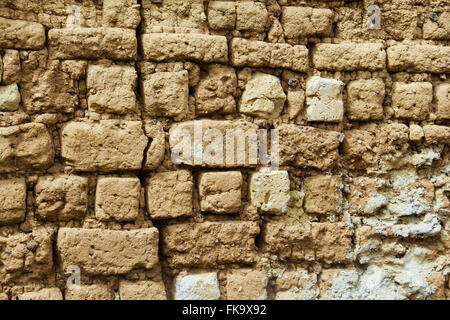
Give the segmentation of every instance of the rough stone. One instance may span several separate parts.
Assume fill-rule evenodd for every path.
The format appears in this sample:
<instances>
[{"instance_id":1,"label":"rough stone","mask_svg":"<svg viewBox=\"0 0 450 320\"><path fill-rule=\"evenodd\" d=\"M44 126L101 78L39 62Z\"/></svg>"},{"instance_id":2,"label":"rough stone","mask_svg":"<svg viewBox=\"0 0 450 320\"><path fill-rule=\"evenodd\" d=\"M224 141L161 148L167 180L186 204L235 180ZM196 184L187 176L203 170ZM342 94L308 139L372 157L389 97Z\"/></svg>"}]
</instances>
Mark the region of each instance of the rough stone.
<instances>
[{"instance_id":1,"label":"rough stone","mask_svg":"<svg viewBox=\"0 0 450 320\"><path fill-rule=\"evenodd\" d=\"M48 176L40 177L35 187L36 203L36 210L35 214L39 219L47 221L60 221L79 220L83 219L87 212L88 192L88 180L86 177L61 175L63 176Z\"/></svg>"},{"instance_id":2,"label":"rough stone","mask_svg":"<svg viewBox=\"0 0 450 320\"><path fill-rule=\"evenodd\" d=\"M142 269L149 270L158 265L158 244L159 234L156 228L143 229L128 231L122 231L95 229L60 228L57 236L56 247L64 270L71 265L76 265L80 267L82 271L92 275L117 275L126 274L135 269Z\"/></svg>"},{"instance_id":3,"label":"rough stone","mask_svg":"<svg viewBox=\"0 0 450 320\"><path fill-rule=\"evenodd\" d=\"M96 59L127 60L135 60L137 56L137 42L135 30L115 28L66 28L64 29L53 29L48 32L49 50L50 56L55 59Z\"/></svg>"},{"instance_id":4,"label":"rough stone","mask_svg":"<svg viewBox=\"0 0 450 320\"><path fill-rule=\"evenodd\" d=\"M265 271L260 270L246 269L236 269L228 272L227 275L226 291L227 293L227 300L266 300L268 297L266 288L268 284L269 279Z\"/></svg>"},{"instance_id":5,"label":"rough stone","mask_svg":"<svg viewBox=\"0 0 450 320\"><path fill-rule=\"evenodd\" d=\"M353 81L349 84L347 89L348 93L348 97L346 109L346 115L351 120L363 121L374 120L381 120L383 117L383 104L385 96L385 86L383 81L379 79L371 79L369 80L359 80Z\"/></svg>"},{"instance_id":6,"label":"rough stone","mask_svg":"<svg viewBox=\"0 0 450 320\"><path fill-rule=\"evenodd\" d=\"M61 292L59 288L47 288L34 292L29 292L21 294L18 298L18 300L49 300L47 301L63 300L63 297Z\"/></svg>"},{"instance_id":7,"label":"rough stone","mask_svg":"<svg viewBox=\"0 0 450 320\"><path fill-rule=\"evenodd\" d=\"M11 20L0 17L0 28L2 32L0 36L0 47L6 49L12 48L17 49L23 49L38 50L44 47L46 38L44 26L38 23L20 20Z\"/></svg>"},{"instance_id":8,"label":"rough stone","mask_svg":"<svg viewBox=\"0 0 450 320\"><path fill-rule=\"evenodd\" d=\"M313 63L316 68L320 70L339 71L374 71L384 69L386 65L386 53L382 44L372 43L355 43L327 44L322 43L315 46L313 53Z\"/></svg>"},{"instance_id":9,"label":"rough stone","mask_svg":"<svg viewBox=\"0 0 450 320\"><path fill-rule=\"evenodd\" d=\"M344 107L342 95L344 85L343 82L333 79L329 79L318 77L312 77L308 79L306 87L306 93L307 115L308 121L340 122L343 120L344 112Z\"/></svg>"},{"instance_id":10,"label":"rough stone","mask_svg":"<svg viewBox=\"0 0 450 320\"><path fill-rule=\"evenodd\" d=\"M164 61L185 60L190 60L202 63L226 63L228 60L228 46L226 37L220 36L214 36L198 34L177 34L156 33L152 34L145 34L141 36L141 41L143 48L143 57L148 60L160 62Z\"/></svg>"},{"instance_id":11,"label":"rough stone","mask_svg":"<svg viewBox=\"0 0 450 320\"><path fill-rule=\"evenodd\" d=\"M203 78L200 79L199 83L194 92L195 102L196 103L195 110L196 115L209 115L217 112L223 114L231 114L236 112L236 103L235 98L236 94L237 80L236 74L234 69L229 67L218 65L209 65L207 75Z\"/></svg>"},{"instance_id":12,"label":"rough stone","mask_svg":"<svg viewBox=\"0 0 450 320\"><path fill-rule=\"evenodd\" d=\"M52 139L45 125L37 123L29 123L21 125L0 128L0 143L2 156L0 159L0 173L5 173L14 172L18 170L44 170L50 167L53 163Z\"/></svg>"},{"instance_id":13,"label":"rough stone","mask_svg":"<svg viewBox=\"0 0 450 320\"><path fill-rule=\"evenodd\" d=\"M288 6L282 8L282 13L281 22L287 39L295 39L316 36L327 36L331 34L332 30L333 16L334 16L333 11L326 9L318 9L307 7L292 7Z\"/></svg>"},{"instance_id":14,"label":"rough stone","mask_svg":"<svg viewBox=\"0 0 450 320\"><path fill-rule=\"evenodd\" d=\"M119 294L121 300L167 300L166 290L163 281L142 280L134 282L134 281L121 280L119 284Z\"/></svg>"},{"instance_id":15,"label":"rough stone","mask_svg":"<svg viewBox=\"0 0 450 320\"><path fill-rule=\"evenodd\" d=\"M106 120L98 123L76 122L71 122L63 127L61 135L61 155L67 165L71 166L77 171L83 171L90 172L94 171L109 172L121 170L140 170L142 166L144 151L149 141L143 132L141 122Z\"/></svg>"},{"instance_id":16,"label":"rough stone","mask_svg":"<svg viewBox=\"0 0 450 320\"><path fill-rule=\"evenodd\" d=\"M435 92L436 100L437 104L436 113L438 119L441 120L449 120L450 118L450 84L441 84L436 87Z\"/></svg>"},{"instance_id":17,"label":"rough stone","mask_svg":"<svg viewBox=\"0 0 450 320\"><path fill-rule=\"evenodd\" d=\"M430 111L430 108L433 97L433 88L431 83L425 82L417 82L408 84L404 83L396 82L393 86L392 105L396 118L418 120L425 120Z\"/></svg>"},{"instance_id":18,"label":"rough stone","mask_svg":"<svg viewBox=\"0 0 450 320\"><path fill-rule=\"evenodd\" d=\"M0 180L0 201L1 205L0 216L0 225L5 225L19 223L23 221L25 217L26 209L26 198L27 196L25 179L21 178L15 178L17 179Z\"/></svg>"},{"instance_id":19,"label":"rough stone","mask_svg":"<svg viewBox=\"0 0 450 320\"><path fill-rule=\"evenodd\" d=\"M103 0L103 22L104 26L108 27L125 28L136 29L141 21L140 10L140 6L137 0Z\"/></svg>"},{"instance_id":20,"label":"rough stone","mask_svg":"<svg viewBox=\"0 0 450 320\"><path fill-rule=\"evenodd\" d=\"M19 50L5 50L3 57L3 84L8 85L20 82L21 60L20 62ZM2 76L0 71L0 81L1 83Z\"/></svg>"},{"instance_id":21,"label":"rough stone","mask_svg":"<svg viewBox=\"0 0 450 320\"><path fill-rule=\"evenodd\" d=\"M17 84L10 84L12 85L4 86L0 86L0 111L17 111L19 108L21 100L21 97Z\"/></svg>"},{"instance_id":22,"label":"rough stone","mask_svg":"<svg viewBox=\"0 0 450 320\"><path fill-rule=\"evenodd\" d=\"M340 190L340 179L336 176L318 175L312 177L306 178L304 187L305 191L305 203L304 207L306 212L309 213L321 215L330 215L340 213L340 205L342 201L341 197L342 197Z\"/></svg>"},{"instance_id":23,"label":"rough stone","mask_svg":"<svg viewBox=\"0 0 450 320\"><path fill-rule=\"evenodd\" d=\"M396 72L400 71L415 72L446 73L450 71L450 47L446 46L428 45L418 45L398 44L387 49L388 70Z\"/></svg>"},{"instance_id":24,"label":"rough stone","mask_svg":"<svg viewBox=\"0 0 450 320\"><path fill-rule=\"evenodd\" d=\"M309 65L309 59L308 50L305 46L299 45L292 46L285 43L270 43L262 41L250 40L239 38L232 38L230 47L231 55L231 65L238 67L242 67L246 66L251 67L258 67L283 68L290 69L301 72L307 72Z\"/></svg>"},{"instance_id":25,"label":"rough stone","mask_svg":"<svg viewBox=\"0 0 450 320\"><path fill-rule=\"evenodd\" d=\"M112 220L121 222L137 220L139 211L139 202L141 186L139 178L125 178L101 177L97 183L95 206L95 217L101 221L107 221Z\"/></svg>"},{"instance_id":26,"label":"rough stone","mask_svg":"<svg viewBox=\"0 0 450 320\"><path fill-rule=\"evenodd\" d=\"M190 216L193 212L193 178L191 173L186 170L180 170L178 171L158 173L147 180L147 207L151 219L166 219L177 218L183 216Z\"/></svg>"},{"instance_id":27,"label":"rough stone","mask_svg":"<svg viewBox=\"0 0 450 320\"><path fill-rule=\"evenodd\" d=\"M239 110L242 113L253 116L267 119L279 117L283 109L286 99L286 95L281 86L280 81L277 77L270 75L261 73L257 73L247 84L241 98Z\"/></svg>"},{"instance_id":28,"label":"rough stone","mask_svg":"<svg viewBox=\"0 0 450 320\"><path fill-rule=\"evenodd\" d=\"M137 112L137 105L134 90L137 84L137 75L134 67L124 66L112 66L108 67L97 65L89 65L87 73L87 78L86 82L88 90L88 104L89 110L98 113L128 114Z\"/></svg>"},{"instance_id":29,"label":"rough stone","mask_svg":"<svg viewBox=\"0 0 450 320\"><path fill-rule=\"evenodd\" d=\"M93 301L98 300L102 301L109 300L114 300L114 291L106 285L102 284L95 284L91 285L83 285L79 287L71 287L66 290L64 296L65 300L73 300L80 301L84 300Z\"/></svg>"},{"instance_id":30,"label":"rough stone","mask_svg":"<svg viewBox=\"0 0 450 320\"><path fill-rule=\"evenodd\" d=\"M217 273L212 272L210 273L190 274L184 275L179 275L175 280L175 300L218 300L221 296L218 279L217 277Z\"/></svg>"},{"instance_id":31,"label":"rough stone","mask_svg":"<svg viewBox=\"0 0 450 320\"><path fill-rule=\"evenodd\" d=\"M249 1L243 1L241 2L236 2L236 29L241 31L245 31L264 32L269 16L265 4L257 2Z\"/></svg>"},{"instance_id":32,"label":"rough stone","mask_svg":"<svg viewBox=\"0 0 450 320\"><path fill-rule=\"evenodd\" d=\"M252 174L250 182L250 198L253 205L259 209L263 213L269 213L279 215L287 213L287 207L290 197L289 193L290 189L290 183L288 171L261 171Z\"/></svg>"},{"instance_id":33,"label":"rough stone","mask_svg":"<svg viewBox=\"0 0 450 320\"><path fill-rule=\"evenodd\" d=\"M314 168L320 170L325 170L333 166L338 161L340 141L340 132L331 131L310 127L291 125L286 124L278 127L279 131L280 153L280 165L288 165L292 163L294 166L302 168Z\"/></svg>"},{"instance_id":34,"label":"rough stone","mask_svg":"<svg viewBox=\"0 0 450 320\"><path fill-rule=\"evenodd\" d=\"M234 30L236 23L236 4L232 2L224 1L210 1L208 8L208 23L210 28L214 30Z\"/></svg>"},{"instance_id":35,"label":"rough stone","mask_svg":"<svg viewBox=\"0 0 450 320\"><path fill-rule=\"evenodd\" d=\"M241 189L243 181L242 175L240 171L228 171L226 172L208 172L200 174L199 185L200 204L202 212L208 212L222 214L230 214L239 213L241 206Z\"/></svg>"},{"instance_id":36,"label":"rough stone","mask_svg":"<svg viewBox=\"0 0 450 320\"><path fill-rule=\"evenodd\" d=\"M226 222L212 222L177 224L163 227L161 231L162 237L162 253L171 267L212 267L229 264L254 264L257 253L255 243L255 236L260 233L258 223L254 222L228 221Z\"/></svg>"},{"instance_id":37,"label":"rough stone","mask_svg":"<svg viewBox=\"0 0 450 320\"><path fill-rule=\"evenodd\" d=\"M148 79L143 82L144 110L144 113L150 117L172 117L176 120L182 120L188 111L189 86L188 71L182 71L180 72L159 72L149 75Z\"/></svg>"}]
</instances>

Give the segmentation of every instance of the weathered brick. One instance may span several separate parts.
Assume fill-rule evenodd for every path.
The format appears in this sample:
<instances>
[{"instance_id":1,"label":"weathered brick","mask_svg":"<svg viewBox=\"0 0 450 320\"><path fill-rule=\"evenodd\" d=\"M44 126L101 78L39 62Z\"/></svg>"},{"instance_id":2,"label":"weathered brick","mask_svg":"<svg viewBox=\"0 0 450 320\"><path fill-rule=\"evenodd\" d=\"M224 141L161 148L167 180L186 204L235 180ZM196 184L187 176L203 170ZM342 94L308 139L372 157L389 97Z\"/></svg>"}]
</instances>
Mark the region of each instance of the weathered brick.
<instances>
[{"instance_id":1,"label":"weathered brick","mask_svg":"<svg viewBox=\"0 0 450 320\"><path fill-rule=\"evenodd\" d=\"M140 10L140 6L137 0L103 0L103 25L109 27L125 28L136 29L141 21Z\"/></svg>"},{"instance_id":2,"label":"weathered brick","mask_svg":"<svg viewBox=\"0 0 450 320\"><path fill-rule=\"evenodd\" d=\"M140 170L142 166L144 151L148 143L148 139L145 135L143 131L141 122L106 120L98 123L76 122L71 122L64 126L61 135L61 155L67 165L71 166L77 171L85 171L89 172L96 171L109 172L121 170Z\"/></svg>"},{"instance_id":3,"label":"weathered brick","mask_svg":"<svg viewBox=\"0 0 450 320\"><path fill-rule=\"evenodd\" d=\"M340 180L338 176L318 175L306 178L304 187L305 191L305 203L304 207L306 212L309 213L321 215L330 215L339 213L342 200L342 196L340 190Z\"/></svg>"},{"instance_id":4,"label":"weathered brick","mask_svg":"<svg viewBox=\"0 0 450 320\"><path fill-rule=\"evenodd\" d=\"M0 128L0 147L3 155L0 160L0 173L13 172L19 170L44 170L50 167L53 163L52 139L44 124L36 123L30 123L21 125L9 127L4 127Z\"/></svg>"},{"instance_id":5,"label":"weathered brick","mask_svg":"<svg viewBox=\"0 0 450 320\"><path fill-rule=\"evenodd\" d=\"M190 274L182 274L176 277L175 282L175 300L218 300L221 296L217 274L218 273L211 272L210 273Z\"/></svg>"},{"instance_id":6,"label":"weathered brick","mask_svg":"<svg viewBox=\"0 0 450 320\"><path fill-rule=\"evenodd\" d=\"M299 45L292 46L285 43L270 43L262 41L248 40L241 38L233 38L231 41L231 45L230 49L231 53L231 62L233 66L240 67L246 66L253 67L259 67L282 68L290 69L301 72L306 72L309 67L309 61L308 50L305 46Z\"/></svg>"},{"instance_id":7,"label":"weathered brick","mask_svg":"<svg viewBox=\"0 0 450 320\"><path fill-rule=\"evenodd\" d=\"M318 280L317 274L306 269L301 267L297 267L292 270L288 270L284 271L282 275L276 279L276 293L275 300L313 300L318 298L320 291L317 284Z\"/></svg>"},{"instance_id":8,"label":"weathered brick","mask_svg":"<svg viewBox=\"0 0 450 320\"><path fill-rule=\"evenodd\" d=\"M414 45L400 44L398 45L392 46L387 49L388 67L389 71L425 72L436 73L444 73L450 71L450 47L446 46L428 45Z\"/></svg>"},{"instance_id":9,"label":"weathered brick","mask_svg":"<svg viewBox=\"0 0 450 320\"><path fill-rule=\"evenodd\" d=\"M436 115L439 120L450 120L450 84L441 84L436 87L435 91L436 101L437 102Z\"/></svg>"},{"instance_id":10,"label":"weathered brick","mask_svg":"<svg viewBox=\"0 0 450 320\"><path fill-rule=\"evenodd\" d=\"M60 289L58 288L46 288L35 292L29 292L21 294L18 298L18 300L46 300L48 301L63 300L63 297Z\"/></svg>"},{"instance_id":11,"label":"weathered brick","mask_svg":"<svg viewBox=\"0 0 450 320\"><path fill-rule=\"evenodd\" d=\"M66 290L64 296L66 300L74 300L78 301L85 300L93 301L98 300L102 301L107 300L114 300L114 292L111 288L104 284L95 284L91 285L83 285L79 287L71 287Z\"/></svg>"},{"instance_id":12,"label":"weathered brick","mask_svg":"<svg viewBox=\"0 0 450 320\"><path fill-rule=\"evenodd\" d=\"M98 179L96 192L95 209L95 217L101 221L107 221L112 220L121 222L137 220L139 211L139 203L141 186L139 178L124 178L102 177Z\"/></svg>"},{"instance_id":13,"label":"weathered brick","mask_svg":"<svg viewBox=\"0 0 450 320\"><path fill-rule=\"evenodd\" d=\"M333 17L334 16L332 11L328 9L318 9L307 7L292 7L288 6L282 8L282 13L281 22L287 39L295 39L314 36L326 36L330 35L332 31Z\"/></svg>"},{"instance_id":14,"label":"weathered brick","mask_svg":"<svg viewBox=\"0 0 450 320\"><path fill-rule=\"evenodd\" d=\"M0 71L0 82L3 82L4 85L8 85L20 82L21 60L20 62L19 50L5 50L2 61L3 61L3 79Z\"/></svg>"},{"instance_id":15,"label":"weathered brick","mask_svg":"<svg viewBox=\"0 0 450 320\"><path fill-rule=\"evenodd\" d=\"M50 55L55 59L100 59L123 60L135 60L137 56L137 40L135 30L114 28L66 28L64 29L53 29L48 32L49 46Z\"/></svg>"},{"instance_id":16,"label":"weathered brick","mask_svg":"<svg viewBox=\"0 0 450 320\"><path fill-rule=\"evenodd\" d=\"M286 212L289 199L290 183L288 171L270 171L268 172L262 171L257 173L253 173L250 180L250 196L252 204L256 207L260 209L262 213L282 214Z\"/></svg>"},{"instance_id":17,"label":"weathered brick","mask_svg":"<svg viewBox=\"0 0 450 320\"><path fill-rule=\"evenodd\" d=\"M94 229L60 228L57 237L57 248L62 264L64 270L71 265L76 265L80 267L83 272L94 275L115 275L126 274L136 269L144 269L149 270L155 267L158 263L158 241L159 237L157 228L142 229L129 231L121 231Z\"/></svg>"},{"instance_id":18,"label":"weathered brick","mask_svg":"<svg viewBox=\"0 0 450 320\"><path fill-rule=\"evenodd\" d=\"M387 205L389 200L387 196L381 192L377 186L377 182L376 179L368 177L355 177L350 185L350 193L348 198L349 208L349 212L353 214L365 215L369 215L376 214L379 210Z\"/></svg>"},{"instance_id":19,"label":"weathered brick","mask_svg":"<svg viewBox=\"0 0 450 320\"><path fill-rule=\"evenodd\" d=\"M258 127L252 123L245 121L229 121L207 120L200 120L198 121L190 121L172 125L169 133L170 137L169 141L172 154L172 160L179 164L184 164L192 166L199 166L213 168L255 167L257 163L258 141ZM212 143L208 140L208 135L218 139ZM227 145L231 153L227 155ZM202 146L201 152L196 149ZM211 152L213 149L215 153Z\"/></svg>"},{"instance_id":20,"label":"weathered brick","mask_svg":"<svg viewBox=\"0 0 450 320\"><path fill-rule=\"evenodd\" d=\"M237 94L237 78L234 68L220 65L213 64L208 66L208 74L204 77L200 78L199 83L194 92L195 102L195 111L196 115L208 115L217 112L221 114L232 114L236 112L236 102L235 97Z\"/></svg>"},{"instance_id":21,"label":"weathered brick","mask_svg":"<svg viewBox=\"0 0 450 320\"><path fill-rule=\"evenodd\" d=\"M11 20L0 17L0 29L2 31L0 35L0 48L30 49L34 50L43 49L45 42L45 31L44 26L38 23L20 20Z\"/></svg>"},{"instance_id":22,"label":"weathered brick","mask_svg":"<svg viewBox=\"0 0 450 320\"><path fill-rule=\"evenodd\" d=\"M313 63L316 68L320 70L339 71L374 71L384 69L386 64L386 53L383 44L373 43L343 43L341 44L317 44L313 52Z\"/></svg>"},{"instance_id":23,"label":"weathered brick","mask_svg":"<svg viewBox=\"0 0 450 320\"><path fill-rule=\"evenodd\" d=\"M235 270L230 270L227 274L226 290L227 294L227 300L266 300L268 297L266 286L267 287L269 279L265 271L261 270L243 269L233 269Z\"/></svg>"},{"instance_id":24,"label":"weathered brick","mask_svg":"<svg viewBox=\"0 0 450 320\"><path fill-rule=\"evenodd\" d=\"M321 261L327 263L347 263L353 260L351 247L353 231L349 229L347 223L342 222L336 223L313 223L289 225L284 222L273 221L265 224L262 231L263 251L275 254L282 258L292 261Z\"/></svg>"},{"instance_id":25,"label":"weathered brick","mask_svg":"<svg viewBox=\"0 0 450 320\"><path fill-rule=\"evenodd\" d=\"M254 264L257 253L255 243L255 236L260 233L258 223L254 222L247 222L231 221L229 222L212 222L181 224L166 226L162 227L162 253L171 267L210 267L234 263L245 264Z\"/></svg>"},{"instance_id":26,"label":"weathered brick","mask_svg":"<svg viewBox=\"0 0 450 320\"><path fill-rule=\"evenodd\" d=\"M173 117L177 120L183 119L188 111L189 85L188 71L184 71L178 72L159 72L149 75L142 85L144 101L144 113L153 118L158 117Z\"/></svg>"},{"instance_id":27,"label":"weathered brick","mask_svg":"<svg viewBox=\"0 0 450 320\"><path fill-rule=\"evenodd\" d=\"M199 185L199 191L201 208L202 212L209 212L221 214L226 214L239 213L241 206L241 189L243 181L242 175L240 171L229 171L225 172L208 172L200 174Z\"/></svg>"},{"instance_id":28,"label":"weathered brick","mask_svg":"<svg viewBox=\"0 0 450 320\"><path fill-rule=\"evenodd\" d=\"M450 40L450 12L446 11L448 12L443 12L438 16L438 20L436 21L429 19L424 23L423 28L423 35L424 39L446 40Z\"/></svg>"},{"instance_id":29,"label":"weathered brick","mask_svg":"<svg viewBox=\"0 0 450 320\"><path fill-rule=\"evenodd\" d=\"M178 32L183 33L206 32L206 18L204 4L203 0L173 0L169 1L143 1L141 11L143 19L142 24L142 28L145 33L156 32Z\"/></svg>"},{"instance_id":30,"label":"weathered brick","mask_svg":"<svg viewBox=\"0 0 450 320\"><path fill-rule=\"evenodd\" d=\"M393 86L392 105L396 118L418 120L425 120L430 111L430 108L433 97L433 88L431 83L426 82L404 83L396 82Z\"/></svg>"},{"instance_id":31,"label":"weathered brick","mask_svg":"<svg viewBox=\"0 0 450 320\"><path fill-rule=\"evenodd\" d=\"M124 280L120 280L119 287L119 294L121 300L167 300L166 290L163 281L141 280L136 282Z\"/></svg>"},{"instance_id":32,"label":"weathered brick","mask_svg":"<svg viewBox=\"0 0 450 320\"><path fill-rule=\"evenodd\" d=\"M46 113L61 113L72 114L79 103L79 88L77 84L68 72L65 72L63 63L57 60L49 60L45 67L41 67L30 72L26 72L22 73L24 82L21 86L22 101L26 112L31 114ZM36 61L36 65L39 66L40 62Z\"/></svg>"},{"instance_id":33,"label":"weathered brick","mask_svg":"<svg viewBox=\"0 0 450 320\"><path fill-rule=\"evenodd\" d=\"M4 86L0 86L0 111L4 112L8 112L17 111L20 105L21 99L21 97L17 84L10 84L12 85Z\"/></svg>"},{"instance_id":34,"label":"weathered brick","mask_svg":"<svg viewBox=\"0 0 450 320\"><path fill-rule=\"evenodd\" d=\"M358 80L350 82L347 89L348 91L348 97L346 109L346 115L351 120L358 120L362 121L373 120L381 120L383 117L383 103L385 96L385 86L383 81L379 79L371 79L369 80Z\"/></svg>"},{"instance_id":35,"label":"weathered brick","mask_svg":"<svg viewBox=\"0 0 450 320\"><path fill-rule=\"evenodd\" d=\"M40 177L35 187L36 203L37 206L35 214L40 219L48 221L60 221L79 220L83 219L87 211L88 183L88 179L84 177L74 176L66 176L50 176Z\"/></svg>"},{"instance_id":36,"label":"weathered brick","mask_svg":"<svg viewBox=\"0 0 450 320\"><path fill-rule=\"evenodd\" d=\"M391 161L395 161L401 158L404 158L409 146L409 130L406 125L399 123L392 123L388 124L371 124L365 125L358 129L344 131L343 136L344 137L342 149L343 158L347 166L353 169L368 170L377 169L378 166Z\"/></svg>"},{"instance_id":37,"label":"weathered brick","mask_svg":"<svg viewBox=\"0 0 450 320\"><path fill-rule=\"evenodd\" d=\"M180 170L178 171L158 173L147 180L147 206L149 214L152 219L166 219L175 218L183 216L188 216L192 215L193 204L192 200L193 196L193 178L191 173L186 170Z\"/></svg>"},{"instance_id":38,"label":"weathered brick","mask_svg":"<svg viewBox=\"0 0 450 320\"><path fill-rule=\"evenodd\" d=\"M264 3L255 2L251 1L243 1L241 2L236 2L236 29L241 31L245 31L264 32L269 16L266 7Z\"/></svg>"},{"instance_id":39,"label":"weathered brick","mask_svg":"<svg viewBox=\"0 0 450 320\"><path fill-rule=\"evenodd\" d=\"M225 63L228 61L228 46L226 37L220 36L214 36L199 34L178 34L157 33L153 34L145 34L141 36L141 41L143 49L143 57L148 60L160 62L164 61L185 60L190 60L203 63L214 63L212 62Z\"/></svg>"},{"instance_id":40,"label":"weathered brick","mask_svg":"<svg viewBox=\"0 0 450 320\"><path fill-rule=\"evenodd\" d=\"M427 145L438 144L450 144L450 127L446 126L434 125L427 125L423 127L423 129L425 137L425 144Z\"/></svg>"},{"instance_id":41,"label":"weathered brick","mask_svg":"<svg viewBox=\"0 0 450 320\"><path fill-rule=\"evenodd\" d=\"M28 233L22 232L18 232L6 237L1 237L2 244L0 247L0 258L2 262L0 265L0 271L1 283L7 283L20 281L25 282L43 278L51 274L53 265L53 239L54 231L43 227L34 227L32 231Z\"/></svg>"},{"instance_id":42,"label":"weathered brick","mask_svg":"<svg viewBox=\"0 0 450 320\"><path fill-rule=\"evenodd\" d=\"M27 196L25 179L21 178L16 179L0 180L0 225L3 225L19 223L23 221L25 217L26 209L26 196Z\"/></svg>"},{"instance_id":43,"label":"weathered brick","mask_svg":"<svg viewBox=\"0 0 450 320\"><path fill-rule=\"evenodd\" d=\"M307 79L306 91L307 117L308 121L339 122L343 121L344 111L344 107L342 94L343 92L344 83L338 80L319 77L315 76Z\"/></svg>"},{"instance_id":44,"label":"weathered brick","mask_svg":"<svg viewBox=\"0 0 450 320\"><path fill-rule=\"evenodd\" d=\"M321 170L325 170L333 166L338 159L340 142L340 132L329 131L312 127L305 127L293 125L282 125L278 127L279 131L280 153L280 165L286 165L293 164L294 166L302 168L313 168Z\"/></svg>"},{"instance_id":45,"label":"weathered brick","mask_svg":"<svg viewBox=\"0 0 450 320\"><path fill-rule=\"evenodd\" d=\"M138 111L134 90L137 84L137 74L134 67L126 66L113 66L89 65L87 72L87 78L86 82L88 90L88 104L89 110L98 113L130 114Z\"/></svg>"},{"instance_id":46,"label":"weathered brick","mask_svg":"<svg viewBox=\"0 0 450 320\"><path fill-rule=\"evenodd\" d=\"M208 8L208 23L210 28L214 30L234 30L236 23L236 5L234 2L222 1L210 1Z\"/></svg>"}]
</instances>

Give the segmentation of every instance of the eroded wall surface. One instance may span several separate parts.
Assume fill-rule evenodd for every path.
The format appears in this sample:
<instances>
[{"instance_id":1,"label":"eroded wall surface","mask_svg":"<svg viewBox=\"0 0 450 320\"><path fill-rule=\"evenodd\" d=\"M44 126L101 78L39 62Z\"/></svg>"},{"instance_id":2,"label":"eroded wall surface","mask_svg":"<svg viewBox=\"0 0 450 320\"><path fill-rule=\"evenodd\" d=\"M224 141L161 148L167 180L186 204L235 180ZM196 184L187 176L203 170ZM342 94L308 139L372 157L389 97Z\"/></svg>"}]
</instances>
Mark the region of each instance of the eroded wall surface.
<instances>
[{"instance_id":1,"label":"eroded wall surface","mask_svg":"<svg viewBox=\"0 0 450 320\"><path fill-rule=\"evenodd\" d=\"M450 199L450 46L450 4L441 0L304 1L100 0L0 0L0 299L449 299ZM212 138L201 139L207 129L219 136L233 130L277 130L279 155L278 170L246 160L207 162L197 153L207 150ZM195 146L190 157L177 161L172 157L178 147ZM176 132L196 133L201 126L200 140L179 142ZM244 146L236 152L246 155L251 147Z\"/></svg>"}]
</instances>

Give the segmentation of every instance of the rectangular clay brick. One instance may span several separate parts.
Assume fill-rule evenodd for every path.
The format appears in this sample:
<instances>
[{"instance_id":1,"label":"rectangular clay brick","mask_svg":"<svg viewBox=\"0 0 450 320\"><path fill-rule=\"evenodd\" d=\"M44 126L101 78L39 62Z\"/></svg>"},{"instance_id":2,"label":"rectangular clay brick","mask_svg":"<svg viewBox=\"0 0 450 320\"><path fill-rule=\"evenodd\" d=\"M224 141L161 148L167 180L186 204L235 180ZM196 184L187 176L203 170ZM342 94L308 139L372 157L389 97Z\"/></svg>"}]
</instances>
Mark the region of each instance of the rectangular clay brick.
<instances>
[{"instance_id":1,"label":"rectangular clay brick","mask_svg":"<svg viewBox=\"0 0 450 320\"><path fill-rule=\"evenodd\" d=\"M38 23L20 20L11 20L0 17L0 48L9 49L9 48L38 50L43 48L45 43L45 31L44 26Z\"/></svg>"},{"instance_id":2,"label":"rectangular clay brick","mask_svg":"<svg viewBox=\"0 0 450 320\"><path fill-rule=\"evenodd\" d=\"M383 44L373 43L342 43L340 44L317 44L313 52L313 63L315 67L320 70L339 71L373 71L385 69L386 64L386 53Z\"/></svg>"},{"instance_id":3,"label":"rectangular clay brick","mask_svg":"<svg viewBox=\"0 0 450 320\"><path fill-rule=\"evenodd\" d=\"M442 73L450 72L450 46L426 45L406 45L400 44L387 48L388 66L389 71L421 72Z\"/></svg>"},{"instance_id":4,"label":"rectangular clay brick","mask_svg":"<svg viewBox=\"0 0 450 320\"><path fill-rule=\"evenodd\" d=\"M309 66L308 50L305 46L299 45L292 46L285 43L268 43L263 41L249 40L241 38L233 38L231 41L231 45L230 49L231 53L231 61L232 65L239 67L243 66L258 67L283 68L301 72L306 72Z\"/></svg>"},{"instance_id":5,"label":"rectangular clay brick","mask_svg":"<svg viewBox=\"0 0 450 320\"><path fill-rule=\"evenodd\" d=\"M181 224L166 226L162 227L162 253L166 258L170 266L175 267L180 267L184 266L195 267L206 266L211 267L233 263L250 264L254 264L257 253L255 243L255 236L260 233L258 223L254 222L243 222L233 221L231 222L212 222Z\"/></svg>"},{"instance_id":6,"label":"rectangular clay brick","mask_svg":"<svg viewBox=\"0 0 450 320\"><path fill-rule=\"evenodd\" d=\"M49 44L49 49L51 57L55 59L100 59L123 60L135 60L137 56L137 40L135 30L114 28L66 28L62 29L53 29L48 32Z\"/></svg>"},{"instance_id":7,"label":"rectangular clay brick","mask_svg":"<svg viewBox=\"0 0 450 320\"><path fill-rule=\"evenodd\" d=\"M136 269L143 269L150 270L158 264L158 243L159 239L158 230L154 228L125 231L94 229L60 228L57 237L57 249L62 263L62 267L65 271L69 265L76 265L80 267L82 272L94 275L113 275L126 274Z\"/></svg>"},{"instance_id":8,"label":"rectangular clay brick","mask_svg":"<svg viewBox=\"0 0 450 320\"><path fill-rule=\"evenodd\" d=\"M0 159L0 173L4 173L13 172L19 170L44 170L50 167L53 163L52 139L45 125L38 123L29 123L21 125L0 128L0 149L3 155Z\"/></svg>"},{"instance_id":9,"label":"rectangular clay brick","mask_svg":"<svg viewBox=\"0 0 450 320\"><path fill-rule=\"evenodd\" d=\"M141 36L141 43L143 50L143 57L148 60L160 62L164 61L185 60L190 60L203 63L213 63L211 62L226 63L228 60L228 46L226 37L222 36L214 36L199 34L177 34L156 33L152 34L145 34Z\"/></svg>"},{"instance_id":10,"label":"rectangular clay brick","mask_svg":"<svg viewBox=\"0 0 450 320\"><path fill-rule=\"evenodd\" d=\"M143 159L145 149L148 143L148 138L146 137L142 128L142 123L138 121L127 121L105 120L98 123L76 122L71 122L64 126L61 135L61 155L67 165L71 166L77 171L82 171L91 172L95 171L110 172L120 170L141 170Z\"/></svg>"}]
</instances>

